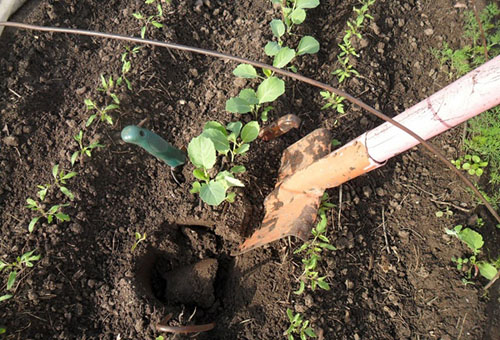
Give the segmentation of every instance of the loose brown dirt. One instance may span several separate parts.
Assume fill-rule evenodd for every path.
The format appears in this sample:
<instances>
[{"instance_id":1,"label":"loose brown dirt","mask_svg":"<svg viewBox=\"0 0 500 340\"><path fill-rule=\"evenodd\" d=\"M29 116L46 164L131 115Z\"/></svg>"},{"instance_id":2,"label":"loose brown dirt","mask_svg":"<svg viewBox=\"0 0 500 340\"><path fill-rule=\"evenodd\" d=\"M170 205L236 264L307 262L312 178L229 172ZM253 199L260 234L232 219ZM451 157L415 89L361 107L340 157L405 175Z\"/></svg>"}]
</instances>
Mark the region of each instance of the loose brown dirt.
<instances>
[{"instance_id":1,"label":"loose brown dirt","mask_svg":"<svg viewBox=\"0 0 500 340\"><path fill-rule=\"evenodd\" d=\"M131 58L133 91L120 90L121 110L113 113L115 125L97 124L84 132L86 140L99 141L106 146L71 168L70 155L78 148L73 138L84 125L90 114L82 102L86 97L104 105L105 95L98 91L100 74L118 76L121 67L120 56L127 46L119 42L78 36L6 29L0 41L0 157L1 261L12 262L16 256L33 249L42 259L19 273L14 298L0 303L0 323L7 327L6 339L154 339L161 334L154 328L169 312L174 314L172 325L217 323L215 330L197 335L196 339L280 339L288 326L285 310L290 307L310 320L320 339L499 339L498 283L487 296L482 293L483 279L465 286L451 259L466 252L459 241L444 234L444 229L480 216L486 220L485 233L494 233L494 224L452 174L430 154L418 147L390 161L382 168L328 192L335 207L329 216L329 237L338 250L326 255L320 267L332 289L295 295L301 270L301 257L292 253L301 243L297 240L284 240L234 258L230 251L261 224L264 198L273 190L282 150L318 127L328 128L342 144L382 122L348 104L344 116L322 109L318 89L287 80L286 94L277 101L270 121L290 112L302 117L302 127L270 142L257 141L241 162L249 170L242 178L246 186L237 192L236 202L213 208L201 204L197 196L189 194L193 165L185 166L181 175L187 180L177 186L165 165L136 147L120 141L121 128L148 118L144 126L160 134L179 147L186 146L209 119L226 123L236 118L224 110L226 100L250 82L235 78L231 73L236 64L198 55L145 46ZM455 0L377 1L370 11L374 18L357 44L360 56L355 65L362 77L348 80L344 89L392 117L451 82L429 51L447 41L457 48L461 42L463 9L455 8ZM148 28L147 37L207 48L269 63L262 48L271 37L269 21L280 14L268 1L206 1L197 9L194 0L174 1L165 7L164 28ZM46 0L32 2L16 19L35 24L88 29L138 36L141 25L132 16L133 12L155 13L144 1ZM296 64L300 73L333 85L338 47L356 1L322 0L287 43L294 45L303 34L314 35L322 45L318 55L299 57ZM72 203L54 189L47 195L46 204L70 203L64 210L72 221L54 224L39 223L31 234L26 230L33 213L24 207L27 197L36 198L37 185L51 182L51 168L55 163L79 173L68 185L76 197ZM213 291L200 293L199 301L172 295L167 273L177 273L174 282L179 282L179 273L203 259L217 259L217 270L205 275L214 280ZM461 127L433 140L451 160L460 154ZM135 232L147 233L147 239L131 252ZM452 218L436 218L434 212L448 208L455 212ZM7 274L1 273L0 295L5 293Z\"/></svg>"}]
</instances>

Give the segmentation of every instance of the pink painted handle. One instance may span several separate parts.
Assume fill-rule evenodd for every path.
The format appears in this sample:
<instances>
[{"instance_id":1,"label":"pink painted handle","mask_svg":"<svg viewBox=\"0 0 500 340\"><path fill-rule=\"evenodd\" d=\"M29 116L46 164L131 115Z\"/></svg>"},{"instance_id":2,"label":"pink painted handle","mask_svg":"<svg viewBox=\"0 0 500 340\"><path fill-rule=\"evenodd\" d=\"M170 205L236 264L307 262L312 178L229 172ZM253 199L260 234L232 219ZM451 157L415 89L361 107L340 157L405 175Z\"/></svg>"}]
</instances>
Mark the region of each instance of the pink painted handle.
<instances>
[{"instance_id":1,"label":"pink painted handle","mask_svg":"<svg viewBox=\"0 0 500 340\"><path fill-rule=\"evenodd\" d=\"M424 100L403 112L394 119L426 140L435 136L487 110L500 104L500 55L491 60ZM379 163L383 163L394 156L405 151L420 143L405 132L391 124L387 122L355 139L366 144L370 157Z\"/></svg>"}]
</instances>

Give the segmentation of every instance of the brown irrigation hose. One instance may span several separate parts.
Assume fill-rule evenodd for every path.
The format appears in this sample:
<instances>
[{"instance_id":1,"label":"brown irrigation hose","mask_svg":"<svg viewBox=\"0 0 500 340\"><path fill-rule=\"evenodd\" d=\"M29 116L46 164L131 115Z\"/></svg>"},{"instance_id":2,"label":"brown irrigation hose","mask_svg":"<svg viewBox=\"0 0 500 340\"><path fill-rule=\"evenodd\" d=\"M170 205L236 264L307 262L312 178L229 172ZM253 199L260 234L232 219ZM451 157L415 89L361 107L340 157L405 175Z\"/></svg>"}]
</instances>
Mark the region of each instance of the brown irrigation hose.
<instances>
[{"instance_id":1,"label":"brown irrigation hose","mask_svg":"<svg viewBox=\"0 0 500 340\"><path fill-rule=\"evenodd\" d=\"M178 334L183 334L196 333L208 331L213 329L217 325L213 322L208 324L199 325L181 326L169 326L165 325L172 317L173 313L169 313L162 322L157 324L156 327L157 331L162 332L166 332Z\"/></svg>"},{"instance_id":2,"label":"brown irrigation hose","mask_svg":"<svg viewBox=\"0 0 500 340\"><path fill-rule=\"evenodd\" d=\"M205 49L178 44L138 38L114 34L97 32L88 30L54 27L49 27L13 22L0 22L0 26L5 26L49 32L65 33L97 37L112 39L162 47L191 52L252 65L256 67L268 69L276 73L301 81L343 97L381 119L390 123L407 133L418 141L426 148L433 153L455 173L480 199L494 217L500 224L500 217L497 213L480 192L465 175L464 175L431 144L426 141L412 131L396 121L358 99L348 94L343 91L326 84L286 70L276 68L266 64L227 54Z\"/></svg>"}]
</instances>

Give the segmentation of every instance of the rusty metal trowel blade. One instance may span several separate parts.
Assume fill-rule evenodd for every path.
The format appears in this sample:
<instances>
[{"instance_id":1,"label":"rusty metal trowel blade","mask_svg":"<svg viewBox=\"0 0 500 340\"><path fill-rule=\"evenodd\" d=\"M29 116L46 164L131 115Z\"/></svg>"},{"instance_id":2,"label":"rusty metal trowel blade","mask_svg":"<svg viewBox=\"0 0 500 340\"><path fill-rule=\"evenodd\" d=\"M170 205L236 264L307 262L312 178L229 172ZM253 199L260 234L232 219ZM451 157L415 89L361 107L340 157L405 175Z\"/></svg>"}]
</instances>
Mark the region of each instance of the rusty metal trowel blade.
<instances>
[{"instance_id":1,"label":"rusty metal trowel blade","mask_svg":"<svg viewBox=\"0 0 500 340\"><path fill-rule=\"evenodd\" d=\"M308 238L311 228L316 218L317 212L324 189L316 189L312 188L306 192L299 192L287 189L284 181L296 172L307 167L318 160L329 154L331 146L331 137L329 131L325 129L317 129L289 147L284 151L281 161L281 165L278 175L278 179L275 189L264 201L265 211L265 216L261 227L239 247L241 253L245 252L289 235L296 236L304 240Z\"/></svg>"}]
</instances>

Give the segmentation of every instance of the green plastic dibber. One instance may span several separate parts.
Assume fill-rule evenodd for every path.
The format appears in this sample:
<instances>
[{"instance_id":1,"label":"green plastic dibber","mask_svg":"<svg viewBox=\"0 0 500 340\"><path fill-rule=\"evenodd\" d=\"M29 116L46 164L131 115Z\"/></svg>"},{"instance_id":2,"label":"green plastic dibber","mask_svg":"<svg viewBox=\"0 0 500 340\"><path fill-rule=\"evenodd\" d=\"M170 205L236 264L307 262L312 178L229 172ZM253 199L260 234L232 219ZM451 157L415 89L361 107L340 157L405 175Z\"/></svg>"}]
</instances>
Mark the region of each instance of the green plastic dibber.
<instances>
[{"instance_id":1,"label":"green plastic dibber","mask_svg":"<svg viewBox=\"0 0 500 340\"><path fill-rule=\"evenodd\" d=\"M135 125L125 126L121 132L121 137L124 142L139 145L149 153L161 160L171 167L174 168L185 163L186 159L185 153L173 146L158 135L144 128Z\"/></svg>"}]
</instances>

